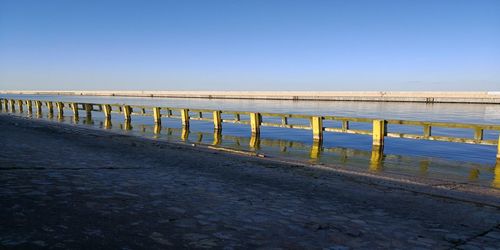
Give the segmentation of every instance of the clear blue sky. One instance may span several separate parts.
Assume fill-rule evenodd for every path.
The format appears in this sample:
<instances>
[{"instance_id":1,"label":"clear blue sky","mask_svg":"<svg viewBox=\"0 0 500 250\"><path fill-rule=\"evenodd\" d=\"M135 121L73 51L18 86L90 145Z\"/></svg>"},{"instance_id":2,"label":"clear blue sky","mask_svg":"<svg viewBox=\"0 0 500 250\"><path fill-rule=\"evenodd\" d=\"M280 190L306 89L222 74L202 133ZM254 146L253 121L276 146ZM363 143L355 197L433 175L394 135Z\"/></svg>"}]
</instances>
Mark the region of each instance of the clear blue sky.
<instances>
[{"instance_id":1,"label":"clear blue sky","mask_svg":"<svg viewBox=\"0 0 500 250\"><path fill-rule=\"evenodd\" d=\"M242 1L102 1L0 0L0 89L62 89L187 90L500 90L500 1L468 0L439 0L293 1L254 0Z\"/></svg>"}]
</instances>

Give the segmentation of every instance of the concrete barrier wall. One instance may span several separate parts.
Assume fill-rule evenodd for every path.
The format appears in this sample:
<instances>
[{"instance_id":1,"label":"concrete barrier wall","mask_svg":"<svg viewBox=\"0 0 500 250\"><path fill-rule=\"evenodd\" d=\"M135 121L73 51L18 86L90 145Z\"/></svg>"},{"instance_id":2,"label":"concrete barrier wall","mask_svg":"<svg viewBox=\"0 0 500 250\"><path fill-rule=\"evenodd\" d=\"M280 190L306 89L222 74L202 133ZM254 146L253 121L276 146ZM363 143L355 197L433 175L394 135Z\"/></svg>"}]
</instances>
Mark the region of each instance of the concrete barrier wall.
<instances>
[{"instance_id":1,"label":"concrete barrier wall","mask_svg":"<svg viewBox=\"0 0 500 250\"><path fill-rule=\"evenodd\" d=\"M500 104L500 91L454 92L416 91L35 91L17 91L0 91L0 94L33 94L58 95L108 96L143 97L193 98L222 99L253 99L276 100L302 100L325 101L368 101L391 102L415 102L438 103L487 103Z\"/></svg>"}]
</instances>

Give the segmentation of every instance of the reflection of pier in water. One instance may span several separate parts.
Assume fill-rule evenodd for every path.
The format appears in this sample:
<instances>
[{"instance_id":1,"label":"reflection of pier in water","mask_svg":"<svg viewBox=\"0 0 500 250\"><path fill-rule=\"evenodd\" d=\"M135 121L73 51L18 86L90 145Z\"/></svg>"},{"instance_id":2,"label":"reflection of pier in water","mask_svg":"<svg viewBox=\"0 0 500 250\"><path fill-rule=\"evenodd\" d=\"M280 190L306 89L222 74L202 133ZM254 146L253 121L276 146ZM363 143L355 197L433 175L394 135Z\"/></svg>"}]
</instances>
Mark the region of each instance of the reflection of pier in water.
<instances>
[{"instance_id":1,"label":"reflection of pier in water","mask_svg":"<svg viewBox=\"0 0 500 250\"><path fill-rule=\"evenodd\" d=\"M382 172L388 161L393 162L397 165L406 165L410 167L416 166L419 175L428 175L432 166L440 164L427 159L388 154L384 154L382 149L374 147L371 152L357 149L336 147L328 148L323 146L320 141L313 141L312 145L296 141L264 138L257 136L250 136L250 137L230 135L224 135L218 130L214 130L215 133L195 131L190 131L189 127L175 128L171 128L159 125L132 124L129 122L119 122L117 127L121 130L128 131L136 131L146 134L151 134L155 138L161 138L162 135L175 138L185 142L189 142L219 146L225 143L233 145L232 147L248 149L252 151L256 151L274 149L280 152L286 152L292 150L303 152L307 152L307 158L314 163L320 163L323 158L327 162L334 158L340 163L347 165L351 163L350 159L354 158L361 159L364 166L368 165L369 172ZM477 164L469 164L466 175L469 181L477 181L482 174L489 172L492 176L491 183L493 187L500 188L500 161L497 161L494 167ZM106 129L111 129L113 126L111 120L102 120L97 124ZM83 123L90 124L95 124L94 120L90 119L86 119ZM460 166L452 166L457 169Z\"/></svg>"}]
</instances>

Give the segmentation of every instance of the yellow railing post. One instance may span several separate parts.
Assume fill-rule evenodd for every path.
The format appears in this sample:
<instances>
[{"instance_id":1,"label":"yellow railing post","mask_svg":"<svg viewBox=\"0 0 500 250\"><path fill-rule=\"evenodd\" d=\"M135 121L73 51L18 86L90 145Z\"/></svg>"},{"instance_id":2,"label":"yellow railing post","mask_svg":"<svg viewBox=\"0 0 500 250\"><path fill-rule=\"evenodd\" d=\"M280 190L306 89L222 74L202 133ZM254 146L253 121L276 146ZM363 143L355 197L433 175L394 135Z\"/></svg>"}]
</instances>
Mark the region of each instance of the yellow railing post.
<instances>
[{"instance_id":1,"label":"yellow railing post","mask_svg":"<svg viewBox=\"0 0 500 250\"><path fill-rule=\"evenodd\" d=\"M15 101L12 99L9 100L10 108L11 113L14 113L15 111Z\"/></svg>"},{"instance_id":2,"label":"yellow railing post","mask_svg":"<svg viewBox=\"0 0 500 250\"><path fill-rule=\"evenodd\" d=\"M18 108L20 113L24 112L23 111L23 101L21 100L17 100Z\"/></svg>"},{"instance_id":3,"label":"yellow railing post","mask_svg":"<svg viewBox=\"0 0 500 250\"><path fill-rule=\"evenodd\" d=\"M250 117L251 129L252 134L259 135L260 133L260 126L262 121L260 113L250 113Z\"/></svg>"},{"instance_id":4,"label":"yellow railing post","mask_svg":"<svg viewBox=\"0 0 500 250\"><path fill-rule=\"evenodd\" d=\"M63 117L64 113L64 103L60 102L57 102L56 104L58 111L58 115L59 117Z\"/></svg>"},{"instance_id":5,"label":"yellow railing post","mask_svg":"<svg viewBox=\"0 0 500 250\"><path fill-rule=\"evenodd\" d=\"M37 115L41 115L42 111L42 105L41 101L35 101L36 108L37 112Z\"/></svg>"},{"instance_id":6,"label":"yellow railing post","mask_svg":"<svg viewBox=\"0 0 500 250\"><path fill-rule=\"evenodd\" d=\"M127 106L123 106L123 107L122 111L123 109L124 118L126 121L130 121L131 119L132 108L130 106L126 105Z\"/></svg>"},{"instance_id":7,"label":"yellow railing post","mask_svg":"<svg viewBox=\"0 0 500 250\"><path fill-rule=\"evenodd\" d=\"M218 111L213 111L213 116L214 130L216 131L220 131L222 128L222 122L221 115L221 111L217 110Z\"/></svg>"},{"instance_id":8,"label":"yellow railing post","mask_svg":"<svg viewBox=\"0 0 500 250\"><path fill-rule=\"evenodd\" d=\"M72 103L71 106L71 110L72 108L74 118L77 119L79 117L78 104L79 103Z\"/></svg>"},{"instance_id":9,"label":"yellow railing post","mask_svg":"<svg viewBox=\"0 0 500 250\"><path fill-rule=\"evenodd\" d=\"M111 118L111 106L106 104L103 104L101 107L104 113L105 120L110 120Z\"/></svg>"},{"instance_id":10,"label":"yellow railing post","mask_svg":"<svg viewBox=\"0 0 500 250\"><path fill-rule=\"evenodd\" d=\"M154 109L153 107L153 111L154 123L157 124L161 124L161 108L159 107L155 107Z\"/></svg>"},{"instance_id":11,"label":"yellow railing post","mask_svg":"<svg viewBox=\"0 0 500 250\"><path fill-rule=\"evenodd\" d=\"M181 116L182 126L185 127L189 127L189 110L187 109L181 109L180 114L181 112Z\"/></svg>"},{"instance_id":12,"label":"yellow railing post","mask_svg":"<svg viewBox=\"0 0 500 250\"><path fill-rule=\"evenodd\" d=\"M33 110L32 109L32 101L30 100L26 100L26 104L28 112L29 113L31 114Z\"/></svg>"},{"instance_id":13,"label":"yellow railing post","mask_svg":"<svg viewBox=\"0 0 500 250\"><path fill-rule=\"evenodd\" d=\"M53 115L53 103L51 101L47 101L49 102L46 102L46 107L47 105L49 115Z\"/></svg>"},{"instance_id":14,"label":"yellow railing post","mask_svg":"<svg viewBox=\"0 0 500 250\"><path fill-rule=\"evenodd\" d=\"M8 100L7 99L3 99L3 100L5 111L8 111Z\"/></svg>"},{"instance_id":15,"label":"yellow railing post","mask_svg":"<svg viewBox=\"0 0 500 250\"><path fill-rule=\"evenodd\" d=\"M316 116L311 118L311 125L313 132L313 140L316 141L321 141L323 138L323 117Z\"/></svg>"},{"instance_id":16,"label":"yellow railing post","mask_svg":"<svg viewBox=\"0 0 500 250\"><path fill-rule=\"evenodd\" d=\"M373 120L373 130L372 134L373 138L373 146L383 146L384 144L384 139L386 132L386 121L384 120Z\"/></svg>"}]
</instances>

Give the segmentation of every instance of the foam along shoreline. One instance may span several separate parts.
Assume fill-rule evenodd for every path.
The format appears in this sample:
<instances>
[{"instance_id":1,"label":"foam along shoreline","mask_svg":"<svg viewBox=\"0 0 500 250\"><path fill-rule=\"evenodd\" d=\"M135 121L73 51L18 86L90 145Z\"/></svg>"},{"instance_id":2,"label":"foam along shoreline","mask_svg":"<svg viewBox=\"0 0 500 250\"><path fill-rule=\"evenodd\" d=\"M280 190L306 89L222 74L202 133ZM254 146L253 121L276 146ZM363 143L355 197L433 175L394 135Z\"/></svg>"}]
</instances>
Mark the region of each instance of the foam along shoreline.
<instances>
[{"instance_id":1,"label":"foam along shoreline","mask_svg":"<svg viewBox=\"0 0 500 250\"><path fill-rule=\"evenodd\" d=\"M81 91L77 90L71 91L41 91L33 90L29 91L19 90L0 90L0 94L42 95L93 96L145 97L176 98L228 99L244 99L267 100L290 100L313 101L363 101L386 102L412 102L435 103L471 103L500 104L500 91L453 92L417 91L316 91Z\"/></svg>"}]
</instances>

